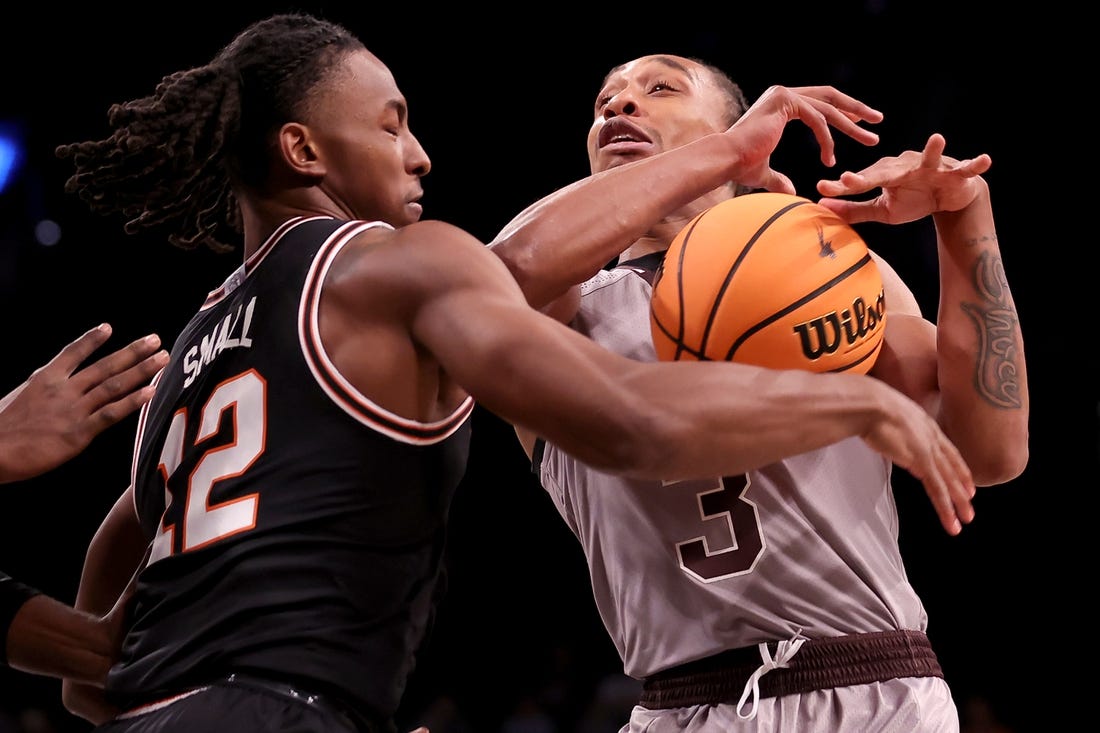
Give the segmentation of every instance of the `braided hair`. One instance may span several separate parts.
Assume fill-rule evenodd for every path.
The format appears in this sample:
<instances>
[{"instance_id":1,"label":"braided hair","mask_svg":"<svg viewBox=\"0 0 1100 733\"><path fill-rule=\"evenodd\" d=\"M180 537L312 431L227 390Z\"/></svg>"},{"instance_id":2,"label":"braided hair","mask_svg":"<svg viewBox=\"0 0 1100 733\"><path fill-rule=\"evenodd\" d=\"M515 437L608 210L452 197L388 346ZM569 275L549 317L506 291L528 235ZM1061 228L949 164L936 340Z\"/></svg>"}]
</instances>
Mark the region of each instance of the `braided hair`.
<instances>
[{"instance_id":1,"label":"braided hair","mask_svg":"<svg viewBox=\"0 0 1100 733\"><path fill-rule=\"evenodd\" d=\"M162 79L152 95L111 106L107 115L112 134L107 138L57 146L56 156L74 161L75 171L65 183L65 192L77 194L96 214L120 213L125 219L124 230L130 234L164 226L171 229L167 240L186 250L203 244L220 253L234 249L229 239L239 242L242 229L241 212L230 184L260 187L269 175L275 132L285 123L300 118L308 109L312 89L350 53L363 48L362 42L342 26L300 12L273 15L244 29L206 65L171 73Z\"/></svg>"}]
</instances>

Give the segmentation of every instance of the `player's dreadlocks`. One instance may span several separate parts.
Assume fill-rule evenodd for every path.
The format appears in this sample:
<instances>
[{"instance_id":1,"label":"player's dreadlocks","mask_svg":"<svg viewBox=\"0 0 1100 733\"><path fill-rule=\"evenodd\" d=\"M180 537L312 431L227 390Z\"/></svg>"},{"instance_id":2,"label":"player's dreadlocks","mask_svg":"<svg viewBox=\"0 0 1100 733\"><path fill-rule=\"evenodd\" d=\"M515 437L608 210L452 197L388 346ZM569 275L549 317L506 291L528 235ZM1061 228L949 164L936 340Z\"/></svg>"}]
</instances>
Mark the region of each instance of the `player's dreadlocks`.
<instances>
[{"instance_id":1,"label":"player's dreadlocks","mask_svg":"<svg viewBox=\"0 0 1100 733\"><path fill-rule=\"evenodd\" d=\"M61 159L72 159L77 171L66 181L65 192L76 193L98 214L120 213L126 218L125 231L131 234L156 227L170 226L169 242L186 250L205 244L217 252L234 249L221 233L241 234L241 214L229 182L258 187L268 174L273 134L286 122L301 118L310 103L310 88L333 68L345 54L362 48L361 42L341 26L308 15L292 13L272 16L247 28L205 65L165 76L150 96L111 106L107 117L113 132L108 138L57 146L56 153Z\"/></svg>"}]
</instances>

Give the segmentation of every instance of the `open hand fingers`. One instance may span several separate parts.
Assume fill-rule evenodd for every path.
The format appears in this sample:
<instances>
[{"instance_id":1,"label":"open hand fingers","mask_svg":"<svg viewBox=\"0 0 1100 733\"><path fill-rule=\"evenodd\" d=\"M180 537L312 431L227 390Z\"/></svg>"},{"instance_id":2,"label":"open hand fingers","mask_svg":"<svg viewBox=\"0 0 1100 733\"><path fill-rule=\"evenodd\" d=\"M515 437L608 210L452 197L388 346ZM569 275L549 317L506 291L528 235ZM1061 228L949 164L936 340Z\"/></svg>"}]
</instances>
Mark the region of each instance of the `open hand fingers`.
<instances>
[{"instance_id":1,"label":"open hand fingers","mask_svg":"<svg viewBox=\"0 0 1100 733\"><path fill-rule=\"evenodd\" d=\"M844 171L838 179L830 180L823 179L818 182L817 191L823 195L831 197L864 193L877 187L876 183L868 178L865 174L848 171Z\"/></svg>"},{"instance_id":2,"label":"open hand fingers","mask_svg":"<svg viewBox=\"0 0 1100 733\"><path fill-rule=\"evenodd\" d=\"M987 154L982 154L974 158L962 161L956 166L956 170L963 172L966 176L971 177L981 175L988 171L992 163L991 157Z\"/></svg>"},{"instance_id":3,"label":"open hand fingers","mask_svg":"<svg viewBox=\"0 0 1100 733\"><path fill-rule=\"evenodd\" d=\"M885 414L890 418L865 437L871 447L887 456L895 466L904 470L921 482L944 529L951 535L957 535L974 517L972 501L976 491L971 471L957 448L931 415L911 400L887 388L883 396L897 398Z\"/></svg>"},{"instance_id":4,"label":"open hand fingers","mask_svg":"<svg viewBox=\"0 0 1100 733\"><path fill-rule=\"evenodd\" d=\"M831 86L797 87L796 92L801 103L798 116L813 132L821 148L821 161L830 167L835 164L834 144L831 127L860 143L868 146L877 144L879 140L877 133L860 126L860 122L878 123L883 119L882 113Z\"/></svg>"},{"instance_id":5,"label":"open hand fingers","mask_svg":"<svg viewBox=\"0 0 1100 733\"><path fill-rule=\"evenodd\" d=\"M55 369L63 372L63 376L67 377L94 352L107 341L112 332L112 328L109 324L103 323L89 330L67 345L44 367L42 371L51 371Z\"/></svg>"},{"instance_id":6,"label":"open hand fingers","mask_svg":"<svg viewBox=\"0 0 1100 733\"><path fill-rule=\"evenodd\" d=\"M867 221L875 221L880 220L877 211L877 199L865 201L853 201L835 198L823 198L818 201L819 205L832 211L849 224L854 224Z\"/></svg>"},{"instance_id":7,"label":"open hand fingers","mask_svg":"<svg viewBox=\"0 0 1100 733\"><path fill-rule=\"evenodd\" d=\"M149 334L101 358L72 375L73 385L83 394L91 391L108 381L121 375L153 354L160 348L161 342L157 334Z\"/></svg>"},{"instance_id":8,"label":"open hand fingers","mask_svg":"<svg viewBox=\"0 0 1100 733\"><path fill-rule=\"evenodd\" d=\"M788 194L793 195L797 194L797 190L790 178L784 174L769 168L763 174L767 177L759 183L758 187L768 191Z\"/></svg>"},{"instance_id":9,"label":"open hand fingers","mask_svg":"<svg viewBox=\"0 0 1100 733\"><path fill-rule=\"evenodd\" d=\"M867 121L864 117L850 113L828 102L811 97L805 97L806 103L813 107L827 123L849 137L865 145L873 145L878 143L879 135L873 131L861 126L858 122Z\"/></svg>"},{"instance_id":10,"label":"open hand fingers","mask_svg":"<svg viewBox=\"0 0 1100 733\"><path fill-rule=\"evenodd\" d=\"M960 534L963 525L971 522L975 515L972 501L976 491L971 472L955 446L943 435L933 443L928 451L918 458L916 463L906 468L914 477L921 481L945 530L952 536Z\"/></svg>"},{"instance_id":11,"label":"open hand fingers","mask_svg":"<svg viewBox=\"0 0 1100 733\"><path fill-rule=\"evenodd\" d=\"M140 361L118 373L113 369L106 372L107 376L92 387L81 399L89 417L91 430L98 432L118 422L146 403L153 396L154 388L150 383L156 375L168 362L167 351L161 350L150 354ZM143 353L144 345L142 349L134 353Z\"/></svg>"},{"instance_id":12,"label":"open hand fingers","mask_svg":"<svg viewBox=\"0 0 1100 733\"><path fill-rule=\"evenodd\" d=\"M876 145L879 139L878 134L862 127L839 109L828 103L808 97L799 97L797 117L811 129L821 150L821 161L828 166L835 165L835 144L832 134L833 128L865 145Z\"/></svg>"},{"instance_id":13,"label":"open hand fingers","mask_svg":"<svg viewBox=\"0 0 1100 733\"><path fill-rule=\"evenodd\" d=\"M941 133L933 133L929 138L922 152L921 166L927 168L938 168L947 142Z\"/></svg>"},{"instance_id":14,"label":"open hand fingers","mask_svg":"<svg viewBox=\"0 0 1100 733\"><path fill-rule=\"evenodd\" d=\"M793 91L809 98L822 101L835 108L848 119L854 123L861 122L877 123L882 121L884 117L883 113L831 86L816 86L794 87Z\"/></svg>"},{"instance_id":15,"label":"open hand fingers","mask_svg":"<svg viewBox=\"0 0 1100 733\"><path fill-rule=\"evenodd\" d=\"M868 221L881 221L885 218L881 197L859 201L839 198L835 197L865 193L877 187L875 183L860 173L844 172L838 180L822 180L817 183L817 190L825 197L817 201L820 205L831 210L850 224Z\"/></svg>"},{"instance_id":16,"label":"open hand fingers","mask_svg":"<svg viewBox=\"0 0 1100 733\"><path fill-rule=\"evenodd\" d=\"M960 453L953 443L948 443L945 458L947 465L947 475L953 480L950 484L950 492L955 514L963 524L968 524L973 520L975 513L972 501L976 494L976 489L971 471Z\"/></svg>"}]
</instances>

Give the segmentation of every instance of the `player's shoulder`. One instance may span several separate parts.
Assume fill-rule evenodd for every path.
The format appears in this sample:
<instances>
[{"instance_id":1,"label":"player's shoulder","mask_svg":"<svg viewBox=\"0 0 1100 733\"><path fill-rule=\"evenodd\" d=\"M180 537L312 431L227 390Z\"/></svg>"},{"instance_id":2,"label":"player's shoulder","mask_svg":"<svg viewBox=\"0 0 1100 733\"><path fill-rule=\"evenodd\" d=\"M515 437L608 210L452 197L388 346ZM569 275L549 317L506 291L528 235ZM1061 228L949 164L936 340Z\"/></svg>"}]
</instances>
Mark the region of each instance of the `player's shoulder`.
<instances>
[{"instance_id":1,"label":"player's shoulder","mask_svg":"<svg viewBox=\"0 0 1100 733\"><path fill-rule=\"evenodd\" d=\"M438 258L446 261L465 256L473 249L486 249L483 243L461 227L441 220L422 220L396 228L364 229L355 235L355 244L367 251L376 251L401 260L424 260L430 258Z\"/></svg>"},{"instance_id":2,"label":"player's shoulder","mask_svg":"<svg viewBox=\"0 0 1100 733\"><path fill-rule=\"evenodd\" d=\"M427 285L429 290L443 287L487 258L496 259L478 239L460 227L441 220L423 220L396 228L382 227L358 231L336 264L341 276L329 285L341 284L358 288L374 288L388 282L386 290L392 292L397 289L416 290Z\"/></svg>"},{"instance_id":3,"label":"player's shoulder","mask_svg":"<svg viewBox=\"0 0 1100 733\"><path fill-rule=\"evenodd\" d=\"M433 243L445 245L455 243L485 245L466 230L454 224L439 219L425 219L401 227L395 230L395 237L399 238L408 243L421 244L430 247Z\"/></svg>"}]
</instances>

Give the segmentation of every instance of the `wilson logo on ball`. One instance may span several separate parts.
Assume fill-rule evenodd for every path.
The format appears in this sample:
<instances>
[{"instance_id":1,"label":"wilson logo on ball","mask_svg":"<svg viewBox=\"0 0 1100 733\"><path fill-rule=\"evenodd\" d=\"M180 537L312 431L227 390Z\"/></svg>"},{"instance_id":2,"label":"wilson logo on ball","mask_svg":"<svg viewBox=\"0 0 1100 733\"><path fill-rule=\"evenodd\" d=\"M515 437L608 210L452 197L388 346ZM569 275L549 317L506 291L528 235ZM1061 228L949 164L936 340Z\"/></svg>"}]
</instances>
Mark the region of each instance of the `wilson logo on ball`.
<instances>
[{"instance_id":1,"label":"wilson logo on ball","mask_svg":"<svg viewBox=\"0 0 1100 733\"><path fill-rule=\"evenodd\" d=\"M699 214L675 237L655 278L651 303L651 324L655 349L662 360L727 360L770 367L866 373L873 365L881 348L886 316L882 277L861 236L833 212L802 197L763 191L731 198Z\"/></svg>"},{"instance_id":2,"label":"wilson logo on ball","mask_svg":"<svg viewBox=\"0 0 1100 733\"><path fill-rule=\"evenodd\" d=\"M799 338L802 352L808 360L815 361L823 356L836 353L843 344L848 347L853 347L860 341L872 335L879 327L885 316L885 295L881 290L875 302L870 308L861 297L857 297L850 308L839 313L835 311L807 322L796 324L793 329Z\"/></svg>"}]
</instances>

